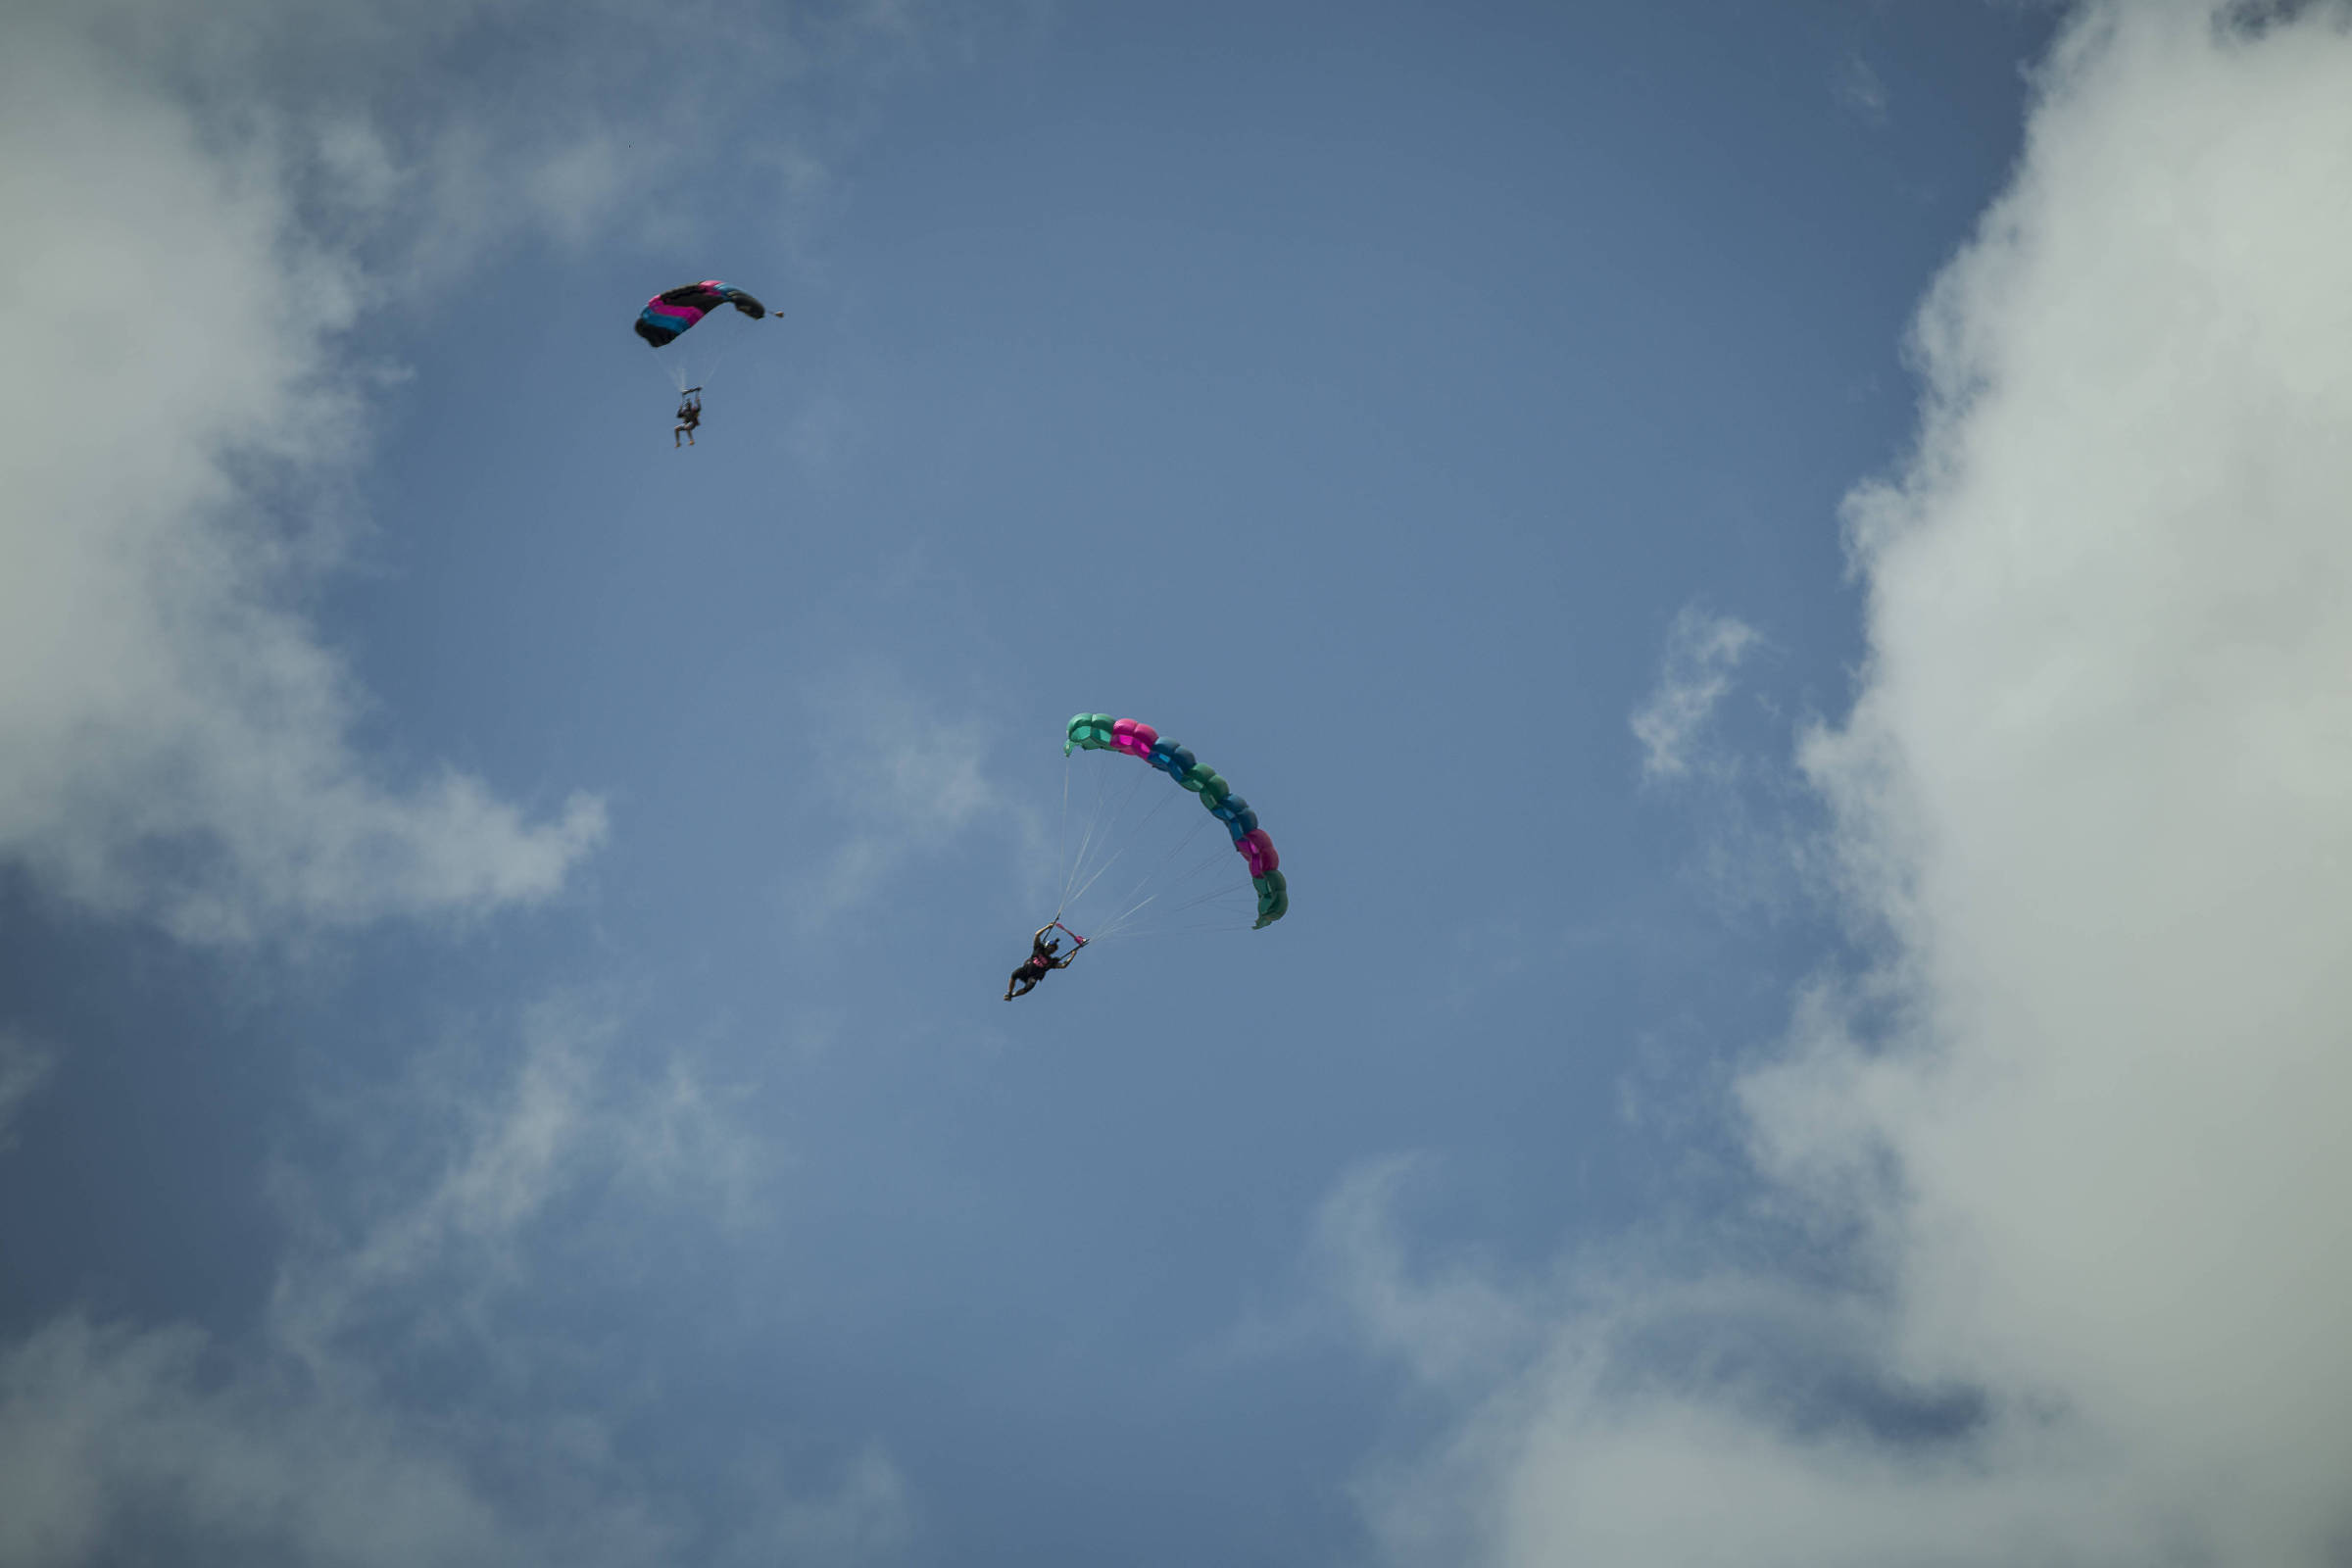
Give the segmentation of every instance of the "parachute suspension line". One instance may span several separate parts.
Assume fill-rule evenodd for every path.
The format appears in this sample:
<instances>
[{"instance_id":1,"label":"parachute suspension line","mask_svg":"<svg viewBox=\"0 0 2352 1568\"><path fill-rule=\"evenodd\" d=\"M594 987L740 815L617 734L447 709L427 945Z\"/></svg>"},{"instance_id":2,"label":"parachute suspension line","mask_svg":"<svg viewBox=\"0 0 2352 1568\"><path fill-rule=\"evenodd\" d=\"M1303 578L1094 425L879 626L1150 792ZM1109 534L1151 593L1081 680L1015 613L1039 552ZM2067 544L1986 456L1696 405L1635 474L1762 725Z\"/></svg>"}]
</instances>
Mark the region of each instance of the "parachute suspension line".
<instances>
[{"instance_id":1,"label":"parachute suspension line","mask_svg":"<svg viewBox=\"0 0 2352 1568\"><path fill-rule=\"evenodd\" d=\"M1172 877L1162 877L1167 865L1197 844L1209 824L1219 820L1204 814L1161 855L1155 864L1135 879L1120 902L1131 899L1117 913L1100 922L1093 940L1127 934L1155 903L1163 915L1176 916L1220 900L1239 900L1240 889L1213 886L1179 903L1165 902L1180 889L1211 870L1230 867L1223 853L1227 844L1218 840L1207 854L1196 856L1184 870ZM1137 830L1149 822L1167 802L1181 797L1164 793ZM1220 929L1216 924L1181 928L1195 930Z\"/></svg>"},{"instance_id":2,"label":"parachute suspension line","mask_svg":"<svg viewBox=\"0 0 2352 1568\"><path fill-rule=\"evenodd\" d=\"M1127 835L1140 837L1157 817L1171 800L1180 798L1176 793L1156 788L1153 793L1153 803L1141 818L1124 830ZM1122 818L1128 807L1151 780L1149 771L1137 773L1118 808ZM1148 872L1139 881L1139 886L1150 882L1152 873Z\"/></svg>"},{"instance_id":3,"label":"parachute suspension line","mask_svg":"<svg viewBox=\"0 0 2352 1568\"><path fill-rule=\"evenodd\" d=\"M1108 848L1109 830L1124 813L1146 776L1139 773L1113 806L1109 801L1110 788L1104 770L1092 769L1096 776L1097 804L1072 873L1072 880L1084 875L1085 883L1067 894L1065 903L1076 902L1116 861L1123 851L1113 853L1107 860L1088 874L1088 856L1096 847Z\"/></svg>"},{"instance_id":4,"label":"parachute suspension line","mask_svg":"<svg viewBox=\"0 0 2352 1568\"><path fill-rule=\"evenodd\" d=\"M1076 879L1077 866L1086 850L1087 834L1082 831L1077 849L1073 851L1069 848L1070 825L1070 811L1069 789L1071 760L1065 757L1065 773L1060 836L1062 845L1060 888L1057 903L1057 914L1066 910L1071 889Z\"/></svg>"},{"instance_id":5,"label":"parachute suspension line","mask_svg":"<svg viewBox=\"0 0 2352 1568\"><path fill-rule=\"evenodd\" d=\"M1098 767L1088 769L1092 776L1094 806L1078 852L1063 882L1062 908L1056 911L1057 920L1071 903L1079 901L1121 859L1124 850L1113 852L1101 864L1090 867L1090 857L1099 841L1103 849L1108 849L1112 830L1143 781L1139 774L1113 807L1110 801L1112 775ZM1069 760L1065 758L1065 795Z\"/></svg>"},{"instance_id":6,"label":"parachute suspension line","mask_svg":"<svg viewBox=\"0 0 2352 1568\"><path fill-rule=\"evenodd\" d=\"M1068 895L1068 901L1073 903L1081 899L1106 874L1124 858L1125 850L1121 848L1110 852L1105 859L1087 877L1086 881ZM1125 807L1123 801L1120 809Z\"/></svg>"},{"instance_id":7,"label":"parachute suspension line","mask_svg":"<svg viewBox=\"0 0 2352 1568\"><path fill-rule=\"evenodd\" d=\"M1085 889L1074 886L1085 875L1089 854L1105 827L1104 816L1107 795L1105 776L1098 769L1090 769L1093 775L1094 803L1076 854L1072 859L1063 881L1061 908L1056 910L1056 918L1066 910L1066 906L1082 895ZM1067 779L1067 759L1065 759L1065 798ZM1093 879L1088 876L1087 881L1090 887Z\"/></svg>"},{"instance_id":8,"label":"parachute suspension line","mask_svg":"<svg viewBox=\"0 0 2352 1568\"><path fill-rule=\"evenodd\" d=\"M681 362L657 350L652 357L657 377L676 395L682 399L689 383Z\"/></svg>"},{"instance_id":9,"label":"parachute suspension line","mask_svg":"<svg viewBox=\"0 0 2352 1568\"><path fill-rule=\"evenodd\" d=\"M1141 836L1170 801L1180 797L1167 791L1158 791L1153 805L1134 826L1132 831L1136 836ZM1151 883L1160 866L1154 866L1138 877L1134 887L1129 890L1129 896ZM1127 800L1122 801L1120 811L1123 815L1127 804L1146 779L1140 775L1130 788ZM1163 855L1158 865L1163 867L1168 857Z\"/></svg>"},{"instance_id":10,"label":"parachute suspension line","mask_svg":"<svg viewBox=\"0 0 2352 1568\"><path fill-rule=\"evenodd\" d=\"M708 356L704 363L700 379L709 382L740 349L748 331L756 327L757 323L730 319L722 324L726 329L725 334L717 345L709 349Z\"/></svg>"},{"instance_id":11,"label":"parachute suspension line","mask_svg":"<svg viewBox=\"0 0 2352 1568\"><path fill-rule=\"evenodd\" d=\"M1181 853L1199 837L1201 825L1197 821L1194 828L1170 846L1153 865L1143 873L1125 895L1132 898L1154 884L1170 860ZM1161 800L1138 826L1138 832L1152 820L1168 800L1178 797L1163 794ZM1143 899L1129 911L1111 922L1114 929L1154 897L1155 893Z\"/></svg>"},{"instance_id":12,"label":"parachute suspension line","mask_svg":"<svg viewBox=\"0 0 2352 1568\"><path fill-rule=\"evenodd\" d=\"M715 374L740 348L740 334L729 333L726 339L713 348L700 341L681 337L655 353L657 373L681 400L689 390L698 390L711 381Z\"/></svg>"},{"instance_id":13,"label":"parachute suspension line","mask_svg":"<svg viewBox=\"0 0 2352 1568\"><path fill-rule=\"evenodd\" d=\"M1197 857L1188 868L1168 880L1158 891L1167 902L1164 911L1171 915L1182 914L1221 901L1232 902L1237 916L1245 907L1254 913L1254 898L1240 888L1217 884L1227 871L1224 844L1214 845L1205 855ZM1198 884L1205 873L1210 880L1204 892Z\"/></svg>"},{"instance_id":14,"label":"parachute suspension line","mask_svg":"<svg viewBox=\"0 0 2352 1568\"><path fill-rule=\"evenodd\" d=\"M1070 879L1069 841L1069 789L1071 760L1066 755L1061 805L1057 822L1057 893L1056 919L1066 906Z\"/></svg>"},{"instance_id":15,"label":"parachute suspension line","mask_svg":"<svg viewBox=\"0 0 2352 1568\"><path fill-rule=\"evenodd\" d=\"M1181 926L1171 924L1153 927L1156 932L1172 933L1179 930L1200 931L1226 929L1254 912L1254 898L1250 891L1237 887L1218 885L1229 868L1223 842L1215 842L1203 853L1197 854L1187 868L1160 883L1147 903L1159 901L1159 918L1170 921L1193 911L1222 903L1231 906L1227 918ZM1210 818L1204 818L1172 853L1170 858L1198 840ZM1196 884L1205 873L1211 885L1185 898L1178 897L1187 884ZM1139 903L1131 916L1141 918L1143 905Z\"/></svg>"},{"instance_id":16,"label":"parachute suspension line","mask_svg":"<svg viewBox=\"0 0 2352 1568\"><path fill-rule=\"evenodd\" d=\"M1253 915L1255 910L1254 891L1242 888L1212 886L1205 891L1200 892L1184 902L1173 906L1172 912L1184 912L1222 902L1230 904L1237 915ZM1211 863L1221 864L1223 857L1219 856Z\"/></svg>"},{"instance_id":17,"label":"parachute suspension line","mask_svg":"<svg viewBox=\"0 0 2352 1568\"><path fill-rule=\"evenodd\" d=\"M1089 827L1089 836L1103 839L1103 849L1110 849L1110 834L1106 828L1114 825L1128 804L1123 800L1110 809L1110 818L1103 818L1103 808L1110 792L1101 781L1101 771L1096 771L1096 827ZM1109 859L1103 860L1070 896L1072 903L1087 895L1087 889L1091 889L1128 852L1123 849L1112 849ZM1087 869L1087 863L1080 858L1080 875Z\"/></svg>"},{"instance_id":18,"label":"parachute suspension line","mask_svg":"<svg viewBox=\"0 0 2352 1568\"><path fill-rule=\"evenodd\" d=\"M1057 922L1067 906L1069 882L1068 840L1069 785L1071 759L1066 753L1061 808L1057 821L1057 868L1060 878L1054 918Z\"/></svg>"},{"instance_id":19,"label":"parachute suspension line","mask_svg":"<svg viewBox=\"0 0 2352 1568\"><path fill-rule=\"evenodd\" d=\"M1152 903L1155 896L1148 896L1119 913L1098 931L1098 938L1120 935L1140 915L1144 908Z\"/></svg>"},{"instance_id":20,"label":"parachute suspension line","mask_svg":"<svg viewBox=\"0 0 2352 1568\"><path fill-rule=\"evenodd\" d=\"M1066 911L1067 903L1075 896L1071 891L1082 873L1091 845L1101 821L1102 801L1100 774L1092 782L1095 792L1095 802L1080 837L1078 849L1070 860L1064 876L1061 902Z\"/></svg>"},{"instance_id":21,"label":"parachute suspension line","mask_svg":"<svg viewBox=\"0 0 2352 1568\"><path fill-rule=\"evenodd\" d=\"M1081 886L1070 896L1073 902L1082 897L1105 874L1117 863L1124 854L1123 850L1112 853L1101 867Z\"/></svg>"}]
</instances>

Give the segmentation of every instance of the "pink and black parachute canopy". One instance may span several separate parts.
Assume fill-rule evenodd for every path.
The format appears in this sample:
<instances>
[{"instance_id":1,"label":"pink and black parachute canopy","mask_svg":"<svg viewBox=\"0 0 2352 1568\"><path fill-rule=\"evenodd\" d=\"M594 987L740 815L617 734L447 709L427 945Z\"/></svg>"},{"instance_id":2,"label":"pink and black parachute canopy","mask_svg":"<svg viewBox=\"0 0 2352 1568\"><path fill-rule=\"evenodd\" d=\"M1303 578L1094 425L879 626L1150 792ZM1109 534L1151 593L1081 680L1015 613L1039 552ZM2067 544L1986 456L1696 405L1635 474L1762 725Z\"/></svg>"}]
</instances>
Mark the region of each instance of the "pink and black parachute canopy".
<instances>
[{"instance_id":1,"label":"pink and black parachute canopy","mask_svg":"<svg viewBox=\"0 0 2352 1568\"><path fill-rule=\"evenodd\" d=\"M766 317L766 308L751 294L716 279L708 279L661 292L647 302L632 329L653 348L664 347L721 305L731 304L743 314L756 319Z\"/></svg>"}]
</instances>

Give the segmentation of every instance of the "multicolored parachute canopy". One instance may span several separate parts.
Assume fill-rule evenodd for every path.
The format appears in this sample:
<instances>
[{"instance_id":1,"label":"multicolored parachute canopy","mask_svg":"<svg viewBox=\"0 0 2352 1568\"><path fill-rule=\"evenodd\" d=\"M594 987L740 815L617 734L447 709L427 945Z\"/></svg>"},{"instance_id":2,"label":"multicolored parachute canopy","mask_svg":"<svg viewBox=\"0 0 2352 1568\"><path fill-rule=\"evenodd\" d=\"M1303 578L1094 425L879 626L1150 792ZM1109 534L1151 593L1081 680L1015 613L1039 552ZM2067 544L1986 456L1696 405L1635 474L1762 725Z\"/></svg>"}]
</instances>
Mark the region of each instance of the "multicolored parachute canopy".
<instances>
[{"instance_id":1,"label":"multicolored parachute canopy","mask_svg":"<svg viewBox=\"0 0 2352 1568\"><path fill-rule=\"evenodd\" d=\"M1289 906L1286 882L1275 847L1246 801L1233 793L1226 781L1186 748L1159 735L1152 725L1103 713L1081 713L1069 719L1064 757L1075 749L1119 751L1166 773L1188 791L1198 793L1204 808L1226 825L1236 851L1246 858L1257 899L1257 917L1251 929L1260 929L1283 917Z\"/></svg>"},{"instance_id":2,"label":"multicolored parachute canopy","mask_svg":"<svg viewBox=\"0 0 2352 1568\"><path fill-rule=\"evenodd\" d=\"M764 306L751 294L715 279L708 279L664 291L648 301L634 326L634 331L656 349L665 346L721 305L729 304L756 320L768 315Z\"/></svg>"}]
</instances>

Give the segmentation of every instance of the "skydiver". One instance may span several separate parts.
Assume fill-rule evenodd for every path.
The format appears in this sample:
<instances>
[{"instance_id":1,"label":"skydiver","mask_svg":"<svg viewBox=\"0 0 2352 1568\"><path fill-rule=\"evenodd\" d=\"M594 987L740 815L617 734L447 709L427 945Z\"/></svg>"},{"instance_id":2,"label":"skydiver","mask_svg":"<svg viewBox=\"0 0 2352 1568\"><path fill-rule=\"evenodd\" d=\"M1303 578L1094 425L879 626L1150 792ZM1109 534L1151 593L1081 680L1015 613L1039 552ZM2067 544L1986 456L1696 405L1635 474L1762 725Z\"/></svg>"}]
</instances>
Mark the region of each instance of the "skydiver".
<instances>
[{"instance_id":1,"label":"skydiver","mask_svg":"<svg viewBox=\"0 0 2352 1568\"><path fill-rule=\"evenodd\" d=\"M1027 960L1013 971L1004 1000L1013 1000L1016 995L1025 996L1048 972L1069 966L1086 943L1085 939L1078 940L1070 955L1057 957L1058 938L1048 942L1046 933L1055 928L1051 922L1034 933L1032 953Z\"/></svg>"},{"instance_id":2,"label":"skydiver","mask_svg":"<svg viewBox=\"0 0 2352 1568\"><path fill-rule=\"evenodd\" d=\"M673 449L679 447L679 438L683 436L685 445L694 445L694 431L699 425L702 410L699 398L700 387L696 387L684 393L676 415L678 421L673 430Z\"/></svg>"}]
</instances>

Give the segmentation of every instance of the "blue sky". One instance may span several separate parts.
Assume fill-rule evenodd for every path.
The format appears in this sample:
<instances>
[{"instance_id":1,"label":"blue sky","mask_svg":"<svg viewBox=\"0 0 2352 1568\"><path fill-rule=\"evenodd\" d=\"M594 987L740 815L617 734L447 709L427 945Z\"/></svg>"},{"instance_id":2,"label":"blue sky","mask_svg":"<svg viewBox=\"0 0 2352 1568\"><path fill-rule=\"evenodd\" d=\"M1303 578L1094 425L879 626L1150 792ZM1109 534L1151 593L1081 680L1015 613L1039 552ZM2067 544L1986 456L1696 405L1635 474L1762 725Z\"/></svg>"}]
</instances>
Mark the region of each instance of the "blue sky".
<instances>
[{"instance_id":1,"label":"blue sky","mask_svg":"<svg viewBox=\"0 0 2352 1568\"><path fill-rule=\"evenodd\" d=\"M0 643L0 1561L1426 1564L2334 1561L2352 1436L2342 1180L2347 704L2343 255L2352 49L2337 6L2221 21L2204 5L1010 6L579 6L104 2L0 23L0 192L16 214ZM1063 722L1088 710L1150 720L1225 772L1280 844L1296 906L1273 930L1110 941L1010 1006L1002 980L1053 905L1065 775ZM781 321L714 318L680 344L710 362L701 444L673 451L664 369L626 327L647 293L704 275L754 288Z\"/></svg>"}]
</instances>

